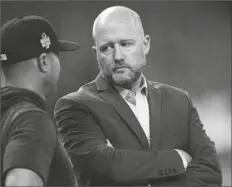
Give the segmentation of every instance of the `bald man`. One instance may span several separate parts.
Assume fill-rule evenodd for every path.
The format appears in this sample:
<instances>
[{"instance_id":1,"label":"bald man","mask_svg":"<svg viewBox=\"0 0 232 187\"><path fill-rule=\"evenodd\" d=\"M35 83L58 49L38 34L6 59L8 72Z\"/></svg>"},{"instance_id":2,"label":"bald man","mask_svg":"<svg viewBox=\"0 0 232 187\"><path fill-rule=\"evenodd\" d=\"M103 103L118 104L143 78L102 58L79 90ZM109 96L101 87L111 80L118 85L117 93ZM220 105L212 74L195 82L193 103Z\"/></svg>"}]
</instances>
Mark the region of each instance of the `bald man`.
<instances>
[{"instance_id":1,"label":"bald man","mask_svg":"<svg viewBox=\"0 0 232 187\"><path fill-rule=\"evenodd\" d=\"M162 185L179 186L187 186L216 184L220 187L222 180L221 171L213 142L209 138L204 131L198 115L187 92L177 88L147 80L143 74L143 69L146 64L146 57L150 48L150 36L144 34L142 23L138 14L129 8L118 6L107 9L100 13L93 24L93 36L94 42L93 51L96 56L100 71L95 80L83 86L76 92L67 95L58 100L55 107L55 117L65 146L80 176L80 185L103 186L137 185L158 186Z\"/></svg>"}]
</instances>

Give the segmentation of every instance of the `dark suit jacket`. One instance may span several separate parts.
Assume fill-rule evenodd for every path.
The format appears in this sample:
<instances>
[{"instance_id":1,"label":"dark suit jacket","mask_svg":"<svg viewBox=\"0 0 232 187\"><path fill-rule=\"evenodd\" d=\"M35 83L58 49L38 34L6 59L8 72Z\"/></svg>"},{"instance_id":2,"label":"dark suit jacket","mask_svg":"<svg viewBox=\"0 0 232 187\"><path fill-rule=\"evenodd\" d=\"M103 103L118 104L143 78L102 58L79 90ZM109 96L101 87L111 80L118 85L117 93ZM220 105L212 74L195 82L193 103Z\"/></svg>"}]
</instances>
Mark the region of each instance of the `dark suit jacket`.
<instances>
[{"instance_id":1,"label":"dark suit jacket","mask_svg":"<svg viewBox=\"0 0 232 187\"><path fill-rule=\"evenodd\" d=\"M150 115L150 123L151 145L150 147L142 128L137 119L127 104L114 87L110 86L100 75L93 81L83 86L76 92L67 95L58 100L55 107L55 117L66 148L80 176L80 184L83 185L134 185L146 185L150 184L154 186L167 185L176 185L181 186L194 185L217 184L220 186L222 182L221 170L218 162L214 144L206 134L204 130L196 110L193 106L188 94L183 90L162 84L148 81L148 99ZM179 155L174 149L182 149L191 155L193 159L189 165L187 171L184 171L183 163ZM110 141L114 148L107 146L106 142L107 138Z\"/></svg>"}]
</instances>

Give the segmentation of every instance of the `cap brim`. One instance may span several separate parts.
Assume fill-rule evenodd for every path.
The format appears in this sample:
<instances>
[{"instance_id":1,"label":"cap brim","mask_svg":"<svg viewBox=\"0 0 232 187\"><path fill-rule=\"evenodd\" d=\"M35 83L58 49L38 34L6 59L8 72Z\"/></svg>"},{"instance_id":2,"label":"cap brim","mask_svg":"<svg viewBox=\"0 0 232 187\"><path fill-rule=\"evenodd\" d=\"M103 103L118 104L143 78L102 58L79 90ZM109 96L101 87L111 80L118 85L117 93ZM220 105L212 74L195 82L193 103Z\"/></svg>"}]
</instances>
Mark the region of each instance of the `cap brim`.
<instances>
[{"instance_id":1,"label":"cap brim","mask_svg":"<svg viewBox=\"0 0 232 187\"><path fill-rule=\"evenodd\" d=\"M80 45L78 43L62 40L57 41L59 42L60 46L59 52L60 51L72 51L76 50L80 48Z\"/></svg>"}]
</instances>

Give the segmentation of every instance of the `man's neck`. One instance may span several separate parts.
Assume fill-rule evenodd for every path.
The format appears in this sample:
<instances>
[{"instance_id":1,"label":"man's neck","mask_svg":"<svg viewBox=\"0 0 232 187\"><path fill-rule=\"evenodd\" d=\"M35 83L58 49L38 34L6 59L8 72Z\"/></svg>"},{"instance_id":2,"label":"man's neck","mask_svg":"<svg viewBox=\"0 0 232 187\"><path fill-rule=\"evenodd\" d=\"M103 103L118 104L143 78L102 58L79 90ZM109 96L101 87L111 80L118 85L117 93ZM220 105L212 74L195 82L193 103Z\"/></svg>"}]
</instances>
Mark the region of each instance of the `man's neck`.
<instances>
[{"instance_id":1,"label":"man's neck","mask_svg":"<svg viewBox=\"0 0 232 187\"><path fill-rule=\"evenodd\" d=\"M33 84L26 84L19 81L17 81L17 83L13 81L6 81L6 82L5 86L9 86L21 88L30 90L36 93L45 101L46 99L45 94L43 94L41 90L37 88L34 88L36 87L31 85Z\"/></svg>"}]
</instances>

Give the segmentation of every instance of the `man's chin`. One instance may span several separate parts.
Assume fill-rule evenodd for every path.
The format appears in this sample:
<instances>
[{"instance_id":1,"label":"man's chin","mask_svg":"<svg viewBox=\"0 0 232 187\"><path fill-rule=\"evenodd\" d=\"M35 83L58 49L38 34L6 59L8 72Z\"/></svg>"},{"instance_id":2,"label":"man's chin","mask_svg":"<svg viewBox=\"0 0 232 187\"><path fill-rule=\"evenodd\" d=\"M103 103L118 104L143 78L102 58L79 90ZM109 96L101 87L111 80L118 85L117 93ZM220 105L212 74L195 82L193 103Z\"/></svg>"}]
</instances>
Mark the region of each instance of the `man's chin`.
<instances>
[{"instance_id":1,"label":"man's chin","mask_svg":"<svg viewBox=\"0 0 232 187\"><path fill-rule=\"evenodd\" d=\"M116 85L127 89L131 89L131 88L136 81L137 81L141 74L142 73L134 73L130 71L131 72L118 73L114 73L111 78L112 78L112 83Z\"/></svg>"},{"instance_id":2,"label":"man's chin","mask_svg":"<svg viewBox=\"0 0 232 187\"><path fill-rule=\"evenodd\" d=\"M130 78L129 79L126 75L125 77L121 75L119 77L113 76L112 79L113 84L114 84L121 87L128 89L130 89L134 82L134 80Z\"/></svg>"}]
</instances>

